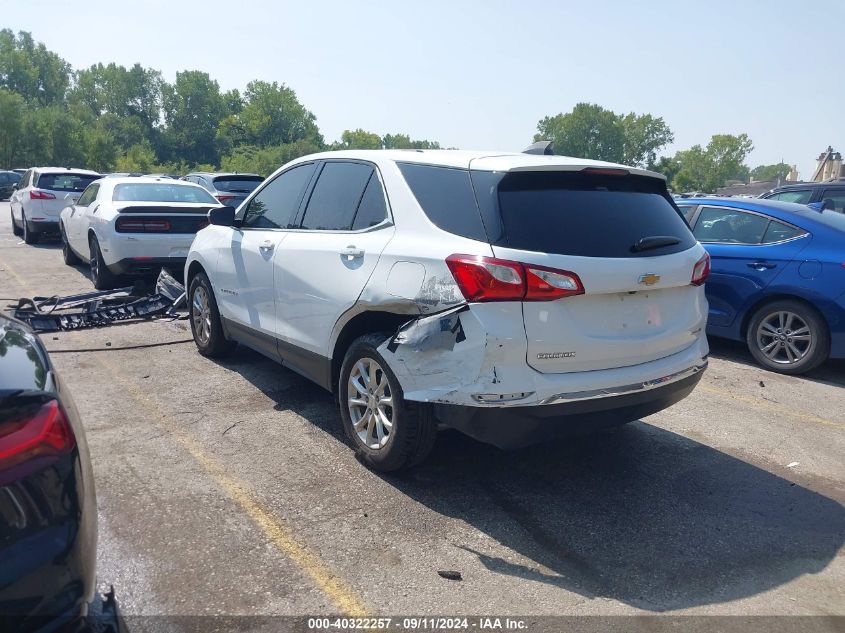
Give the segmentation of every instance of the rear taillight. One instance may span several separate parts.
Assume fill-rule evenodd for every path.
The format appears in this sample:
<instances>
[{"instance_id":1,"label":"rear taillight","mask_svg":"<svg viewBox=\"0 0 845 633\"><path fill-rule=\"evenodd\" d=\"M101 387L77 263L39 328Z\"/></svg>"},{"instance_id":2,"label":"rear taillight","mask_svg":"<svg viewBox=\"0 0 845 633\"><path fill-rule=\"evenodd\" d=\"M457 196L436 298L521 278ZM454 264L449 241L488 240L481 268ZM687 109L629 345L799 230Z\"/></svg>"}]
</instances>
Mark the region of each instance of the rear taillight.
<instances>
[{"instance_id":1,"label":"rear taillight","mask_svg":"<svg viewBox=\"0 0 845 633\"><path fill-rule=\"evenodd\" d=\"M69 423L62 408L55 399L42 404L23 409L23 412L0 424L0 480L6 480L9 474L5 471L38 459L40 464L67 453L75 446L75 439Z\"/></svg>"},{"instance_id":2,"label":"rear taillight","mask_svg":"<svg viewBox=\"0 0 845 633\"><path fill-rule=\"evenodd\" d=\"M56 196L54 194L44 191L36 189L32 189L29 193L30 199L37 200L49 200L56 199Z\"/></svg>"},{"instance_id":3,"label":"rear taillight","mask_svg":"<svg viewBox=\"0 0 845 633\"><path fill-rule=\"evenodd\" d=\"M235 199L235 196L231 195L225 195L221 194L219 195L215 195L215 198L220 202L224 204L230 201Z\"/></svg>"},{"instance_id":4,"label":"rear taillight","mask_svg":"<svg viewBox=\"0 0 845 633\"><path fill-rule=\"evenodd\" d=\"M170 221L165 219L120 217L116 222L115 227L117 232L132 233L142 233L147 232L156 233L167 232L171 230L171 225Z\"/></svg>"},{"instance_id":5,"label":"rear taillight","mask_svg":"<svg viewBox=\"0 0 845 633\"><path fill-rule=\"evenodd\" d=\"M580 170L581 173L602 176L626 176L630 173L627 169L619 168L607 168L590 167Z\"/></svg>"},{"instance_id":6,"label":"rear taillight","mask_svg":"<svg viewBox=\"0 0 845 633\"><path fill-rule=\"evenodd\" d=\"M529 264L487 257L456 254L448 257L446 262L466 300L470 302L513 301L547 301L584 293L583 285L575 273Z\"/></svg>"},{"instance_id":7,"label":"rear taillight","mask_svg":"<svg viewBox=\"0 0 845 633\"><path fill-rule=\"evenodd\" d=\"M691 280L691 284L695 286L700 286L704 284L710 273L711 268L710 257L708 253L704 253L706 254L695 264Z\"/></svg>"}]
</instances>

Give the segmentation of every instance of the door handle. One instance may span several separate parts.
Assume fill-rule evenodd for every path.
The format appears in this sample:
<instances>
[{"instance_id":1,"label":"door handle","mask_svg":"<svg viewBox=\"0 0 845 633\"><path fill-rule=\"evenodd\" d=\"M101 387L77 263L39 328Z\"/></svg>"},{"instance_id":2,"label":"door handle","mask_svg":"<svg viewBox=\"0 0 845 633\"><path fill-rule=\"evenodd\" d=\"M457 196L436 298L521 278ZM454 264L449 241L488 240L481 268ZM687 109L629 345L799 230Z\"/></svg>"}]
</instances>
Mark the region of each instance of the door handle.
<instances>
[{"instance_id":1,"label":"door handle","mask_svg":"<svg viewBox=\"0 0 845 633\"><path fill-rule=\"evenodd\" d=\"M768 262L762 261L764 262L758 262L748 263L747 266L756 270L762 271L775 268L776 264Z\"/></svg>"},{"instance_id":2,"label":"door handle","mask_svg":"<svg viewBox=\"0 0 845 633\"><path fill-rule=\"evenodd\" d=\"M271 251L274 249L275 245L271 240L265 240L265 241L261 243L259 247L261 251L262 250L267 251Z\"/></svg>"},{"instance_id":3,"label":"door handle","mask_svg":"<svg viewBox=\"0 0 845 633\"><path fill-rule=\"evenodd\" d=\"M360 249L353 245L350 245L340 251L341 255L353 258L363 257L365 253L364 249Z\"/></svg>"}]
</instances>

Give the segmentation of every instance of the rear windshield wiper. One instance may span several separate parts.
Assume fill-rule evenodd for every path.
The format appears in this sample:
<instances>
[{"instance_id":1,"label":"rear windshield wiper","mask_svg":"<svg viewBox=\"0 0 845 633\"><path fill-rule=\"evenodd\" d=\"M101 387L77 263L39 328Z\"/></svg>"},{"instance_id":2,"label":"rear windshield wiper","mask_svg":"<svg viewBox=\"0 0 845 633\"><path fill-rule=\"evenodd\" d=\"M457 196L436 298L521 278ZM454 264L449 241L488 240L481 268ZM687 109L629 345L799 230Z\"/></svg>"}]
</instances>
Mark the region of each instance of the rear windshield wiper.
<instances>
[{"instance_id":1,"label":"rear windshield wiper","mask_svg":"<svg viewBox=\"0 0 845 633\"><path fill-rule=\"evenodd\" d=\"M673 236L648 236L637 241L630 249L634 252L640 252L667 246L677 245L682 241L678 238Z\"/></svg>"}]
</instances>

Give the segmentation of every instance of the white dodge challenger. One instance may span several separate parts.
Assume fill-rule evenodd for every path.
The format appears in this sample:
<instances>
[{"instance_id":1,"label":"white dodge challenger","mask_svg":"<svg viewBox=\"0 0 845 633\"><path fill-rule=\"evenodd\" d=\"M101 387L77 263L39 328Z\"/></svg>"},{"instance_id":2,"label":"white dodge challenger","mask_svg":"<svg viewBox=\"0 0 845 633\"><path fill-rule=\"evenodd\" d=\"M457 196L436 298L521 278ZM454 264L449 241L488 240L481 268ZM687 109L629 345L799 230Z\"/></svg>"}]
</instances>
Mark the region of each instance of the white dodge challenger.
<instances>
[{"instance_id":1,"label":"white dodge challenger","mask_svg":"<svg viewBox=\"0 0 845 633\"><path fill-rule=\"evenodd\" d=\"M89 262L93 285L98 289L110 289L119 285L121 277L155 275L163 267L175 269L180 276L195 233L208 224L207 216L210 208L222 206L207 190L195 184L167 179L136 177L102 178L91 183L75 202L70 196L59 218L65 264L72 265Z\"/></svg>"}]
</instances>

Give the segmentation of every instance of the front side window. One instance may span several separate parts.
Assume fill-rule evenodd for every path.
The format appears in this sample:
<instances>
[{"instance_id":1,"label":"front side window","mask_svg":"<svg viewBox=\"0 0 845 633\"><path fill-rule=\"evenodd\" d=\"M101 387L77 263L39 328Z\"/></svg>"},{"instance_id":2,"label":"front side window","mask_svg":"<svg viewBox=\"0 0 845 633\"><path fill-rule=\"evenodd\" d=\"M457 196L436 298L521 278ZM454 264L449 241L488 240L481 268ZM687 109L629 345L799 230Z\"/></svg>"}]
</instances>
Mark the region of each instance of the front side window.
<instances>
[{"instance_id":1,"label":"front side window","mask_svg":"<svg viewBox=\"0 0 845 633\"><path fill-rule=\"evenodd\" d=\"M791 190L777 193L767 197L767 199L776 200L784 202L789 202L801 204L805 204L809 203L812 197L812 190Z\"/></svg>"},{"instance_id":2,"label":"front side window","mask_svg":"<svg viewBox=\"0 0 845 633\"><path fill-rule=\"evenodd\" d=\"M100 185L92 182L80 197L75 206L83 207L87 207L93 202L97 195Z\"/></svg>"},{"instance_id":3,"label":"front side window","mask_svg":"<svg viewBox=\"0 0 845 633\"><path fill-rule=\"evenodd\" d=\"M327 162L320 173L303 217L301 228L315 230L350 230L358 207L373 171L371 166L359 163Z\"/></svg>"},{"instance_id":4,"label":"front side window","mask_svg":"<svg viewBox=\"0 0 845 633\"><path fill-rule=\"evenodd\" d=\"M822 201L825 209L829 209L841 213L845 213L845 190L841 189L825 190L822 196Z\"/></svg>"},{"instance_id":5,"label":"front side window","mask_svg":"<svg viewBox=\"0 0 845 633\"><path fill-rule=\"evenodd\" d=\"M245 228L265 229L294 228L293 223L304 194L312 178L316 167L316 163L310 163L294 167L284 172L268 183L248 204L244 214L242 225Z\"/></svg>"},{"instance_id":6,"label":"front side window","mask_svg":"<svg viewBox=\"0 0 845 633\"><path fill-rule=\"evenodd\" d=\"M762 216L738 210L718 207L704 207L699 214L693 233L700 242L707 243L760 244L769 225L769 218Z\"/></svg>"}]
</instances>

